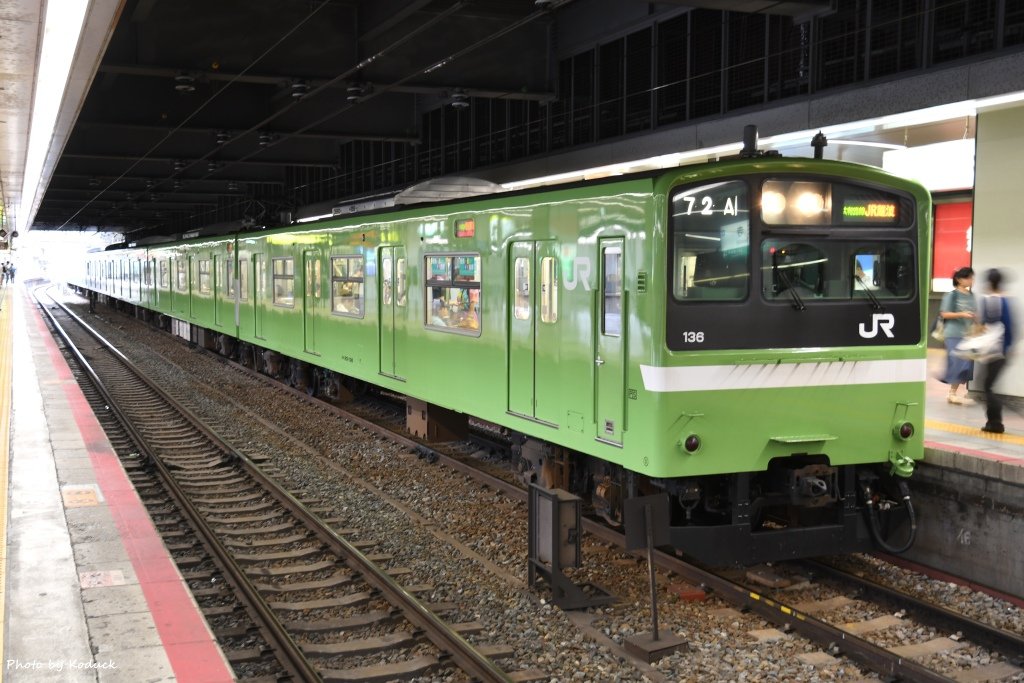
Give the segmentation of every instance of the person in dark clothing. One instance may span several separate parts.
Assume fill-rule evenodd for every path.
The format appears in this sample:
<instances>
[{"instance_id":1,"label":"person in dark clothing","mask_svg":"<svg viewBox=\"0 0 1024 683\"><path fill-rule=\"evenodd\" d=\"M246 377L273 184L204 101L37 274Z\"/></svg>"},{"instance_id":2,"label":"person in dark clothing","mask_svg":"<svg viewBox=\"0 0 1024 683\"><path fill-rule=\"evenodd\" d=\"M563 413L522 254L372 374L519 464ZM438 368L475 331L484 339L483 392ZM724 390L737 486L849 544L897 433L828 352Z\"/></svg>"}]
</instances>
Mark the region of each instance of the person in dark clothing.
<instances>
[{"instance_id":1,"label":"person in dark clothing","mask_svg":"<svg viewBox=\"0 0 1024 683\"><path fill-rule=\"evenodd\" d=\"M993 433L1003 433L1005 430L1002 418L1002 401L994 390L994 386L1006 365L1008 353L1013 342L1013 330L1014 318L1009 300L1005 297L1002 288L1003 276L999 270L992 269L986 272L987 294L981 304L981 322L987 324L998 322L1003 325L1002 356L988 360L983 363L986 372L983 384L986 407L986 424L982 427L982 431Z\"/></svg>"}]
</instances>

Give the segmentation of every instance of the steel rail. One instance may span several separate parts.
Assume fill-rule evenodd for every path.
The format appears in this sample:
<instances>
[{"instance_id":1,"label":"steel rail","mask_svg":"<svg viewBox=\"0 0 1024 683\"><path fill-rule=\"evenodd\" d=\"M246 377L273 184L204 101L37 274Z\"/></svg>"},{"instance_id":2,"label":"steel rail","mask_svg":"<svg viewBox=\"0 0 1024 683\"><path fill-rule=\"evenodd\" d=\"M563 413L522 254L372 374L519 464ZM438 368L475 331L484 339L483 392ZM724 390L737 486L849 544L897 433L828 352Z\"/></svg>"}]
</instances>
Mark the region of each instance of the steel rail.
<instances>
[{"instance_id":1,"label":"steel rail","mask_svg":"<svg viewBox=\"0 0 1024 683\"><path fill-rule=\"evenodd\" d=\"M818 561L805 560L800 562L811 571L824 575L841 582L854 584L862 594L867 595L874 601L907 610L916 618L948 631L959 631L970 641L997 651L1018 662L1024 661L1024 636L973 619L965 615L859 576L850 573L832 565Z\"/></svg>"},{"instance_id":2,"label":"steel rail","mask_svg":"<svg viewBox=\"0 0 1024 683\"><path fill-rule=\"evenodd\" d=\"M409 622L421 629L425 637L443 652L463 671L482 683L509 683L513 679L407 591L363 553L325 524L303 504L262 471L257 464L243 454L236 452L216 434L204 426L198 418L159 388L148 381L140 370L108 341L59 302L54 301L114 354L134 373L165 401L179 412L217 446L234 457L254 479L267 489L285 508L303 522L331 550L345 559L346 564L359 573L365 581L376 588L401 611ZM352 415L353 421L370 425L374 424ZM307 396L296 391L297 395Z\"/></svg>"},{"instance_id":3,"label":"steel rail","mask_svg":"<svg viewBox=\"0 0 1024 683\"><path fill-rule=\"evenodd\" d=\"M67 347L130 437L149 462L153 463L170 495L216 559L242 601L261 628L261 633L280 656L279 661L297 680L308 681L322 680L320 674L312 665L245 574L179 486L164 463L150 449L147 442L124 413L98 374L53 314L40 300L37 292L36 299ZM167 401L166 395L144 378L124 356L95 330L62 304L51 297L55 304L63 310L141 381Z\"/></svg>"}]
</instances>

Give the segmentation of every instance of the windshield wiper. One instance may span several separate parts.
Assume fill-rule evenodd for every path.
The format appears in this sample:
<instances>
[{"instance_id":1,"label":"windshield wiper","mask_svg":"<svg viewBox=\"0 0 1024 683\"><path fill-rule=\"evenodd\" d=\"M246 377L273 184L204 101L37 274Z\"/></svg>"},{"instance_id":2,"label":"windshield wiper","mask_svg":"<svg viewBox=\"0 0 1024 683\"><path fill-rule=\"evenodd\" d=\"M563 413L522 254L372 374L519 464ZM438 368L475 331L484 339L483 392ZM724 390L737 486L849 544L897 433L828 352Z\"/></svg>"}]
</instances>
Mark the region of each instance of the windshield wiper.
<instances>
[{"instance_id":1,"label":"windshield wiper","mask_svg":"<svg viewBox=\"0 0 1024 683\"><path fill-rule=\"evenodd\" d=\"M871 300L871 305L874 310L881 310L884 308L880 301L873 293L865 283L861 276L854 272L853 275L855 281L859 282L865 292Z\"/></svg>"},{"instance_id":2,"label":"windshield wiper","mask_svg":"<svg viewBox=\"0 0 1024 683\"><path fill-rule=\"evenodd\" d=\"M806 307L802 300L793 287L792 282L786 273L778 267L773 254L773 263L772 268L774 277L780 278L790 294L793 301L793 306L796 310L801 311L806 310Z\"/></svg>"}]
</instances>

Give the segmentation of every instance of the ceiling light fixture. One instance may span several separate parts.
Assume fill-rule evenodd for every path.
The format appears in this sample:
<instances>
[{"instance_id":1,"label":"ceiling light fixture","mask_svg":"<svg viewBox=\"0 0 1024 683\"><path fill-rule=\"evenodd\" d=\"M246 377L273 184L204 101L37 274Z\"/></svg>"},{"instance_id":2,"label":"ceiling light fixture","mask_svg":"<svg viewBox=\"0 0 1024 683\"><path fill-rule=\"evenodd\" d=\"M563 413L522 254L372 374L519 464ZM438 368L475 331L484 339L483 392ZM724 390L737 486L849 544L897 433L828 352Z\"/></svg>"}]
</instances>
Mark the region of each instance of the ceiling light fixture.
<instances>
[{"instance_id":1,"label":"ceiling light fixture","mask_svg":"<svg viewBox=\"0 0 1024 683\"><path fill-rule=\"evenodd\" d=\"M266 147L273 141L273 137L271 133L265 131L259 132L258 143L261 147Z\"/></svg>"},{"instance_id":2,"label":"ceiling light fixture","mask_svg":"<svg viewBox=\"0 0 1024 683\"><path fill-rule=\"evenodd\" d=\"M456 88L452 93L450 97L450 103L453 108L458 109L463 109L470 106L469 98L468 97L462 88Z\"/></svg>"},{"instance_id":3,"label":"ceiling light fixture","mask_svg":"<svg viewBox=\"0 0 1024 683\"><path fill-rule=\"evenodd\" d=\"M181 94L186 94L195 92L195 78L188 73L182 72L174 77L175 84L174 87L175 91Z\"/></svg>"},{"instance_id":4,"label":"ceiling light fixture","mask_svg":"<svg viewBox=\"0 0 1024 683\"><path fill-rule=\"evenodd\" d=\"M225 130L221 130L216 133L216 142L218 145L222 145L226 143L230 138L230 134Z\"/></svg>"},{"instance_id":5,"label":"ceiling light fixture","mask_svg":"<svg viewBox=\"0 0 1024 683\"><path fill-rule=\"evenodd\" d=\"M355 82L351 82L346 89L346 99L350 102L356 102L362 97L365 92L365 85Z\"/></svg>"},{"instance_id":6,"label":"ceiling light fixture","mask_svg":"<svg viewBox=\"0 0 1024 683\"><path fill-rule=\"evenodd\" d=\"M297 80L292 82L290 87L291 91L291 97L298 100L304 97L309 92L309 87L303 80Z\"/></svg>"}]
</instances>

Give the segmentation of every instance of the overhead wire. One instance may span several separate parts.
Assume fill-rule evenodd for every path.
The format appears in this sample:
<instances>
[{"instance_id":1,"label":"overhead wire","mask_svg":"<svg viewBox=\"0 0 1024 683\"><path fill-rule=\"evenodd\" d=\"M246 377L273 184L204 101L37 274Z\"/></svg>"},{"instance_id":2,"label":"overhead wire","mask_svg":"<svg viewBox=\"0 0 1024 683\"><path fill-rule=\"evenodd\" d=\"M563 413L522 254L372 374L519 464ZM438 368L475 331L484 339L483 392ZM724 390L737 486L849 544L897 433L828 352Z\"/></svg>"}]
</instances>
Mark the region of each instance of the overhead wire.
<instances>
[{"instance_id":1,"label":"overhead wire","mask_svg":"<svg viewBox=\"0 0 1024 683\"><path fill-rule=\"evenodd\" d=\"M331 0L322 0L317 6L254 59L237 74L198 106L195 110L168 132L159 141L155 143L116 178L111 181L106 187L99 191L84 204L57 229L59 230L65 227L94 202L152 154L165 142L199 114L233 84L251 70L261 61L287 39L321 11L325 7L331 4Z\"/></svg>"},{"instance_id":2,"label":"overhead wire","mask_svg":"<svg viewBox=\"0 0 1024 683\"><path fill-rule=\"evenodd\" d=\"M245 162L285 140L302 134L348 111L357 105L391 91L419 76L436 71L480 48L522 27L551 12L555 5L533 11L489 35L440 59L432 59L428 64L391 83L381 86L375 84L373 90L359 98L359 103L348 103L318 119L283 135L280 139L263 146L238 159L223 160L224 167ZM355 75L386 55L471 3L465 0L460 0L384 48L359 61L330 80L305 93L299 100L274 113L223 143L213 147L211 151L190 163L186 168L199 164L225 148L264 128L268 124L290 111L301 102L307 101ZM196 115L187 118L145 154L148 156L173 133ZM122 177L146 157L142 157L118 178ZM238 79L241 74L226 84L225 88ZM247 199L231 206L238 206L251 200ZM565 4L572 0L563 0L558 6ZM172 179L176 173L161 182Z\"/></svg>"},{"instance_id":3,"label":"overhead wire","mask_svg":"<svg viewBox=\"0 0 1024 683\"><path fill-rule=\"evenodd\" d=\"M280 109L231 139L224 142L191 162L155 185L153 189L182 172L208 159L216 153L243 139L247 135L257 132L304 101L308 101L350 77L430 28L440 21L457 12L469 4L469 0L459 0L444 11L437 14L428 21L421 24L386 47L363 59L331 79L304 94L302 98ZM113 185L164 142L175 132L191 120L200 109L208 104L209 100L155 145L120 176L110 183ZM221 92L241 77L258 61L265 57L269 50L278 45L295 30L296 26L280 39L248 67L226 84L217 94ZM226 166L246 160L252 155L240 159L225 161ZM250 201L246 199L231 205L233 207ZM281 139L286 139L299 133L288 133ZM317 7L317 11L331 0L326 0ZM199 179L205 179L209 174Z\"/></svg>"},{"instance_id":4,"label":"overhead wire","mask_svg":"<svg viewBox=\"0 0 1024 683\"><path fill-rule=\"evenodd\" d=\"M490 43L550 13L554 6L539 9L507 25L485 37L440 59L433 60L428 64L412 71L405 76L393 82L379 87L375 83L373 90L360 98L360 104L391 91L418 76L436 71ZM253 151L239 158L224 162L226 166L246 161L284 140L304 133L359 105L348 103L313 121L286 134L279 141ZM352 67L305 96L303 100L358 72L371 61L375 61L385 52L390 52L397 44L393 44L384 50ZM467 3L459 2L419 27L414 33L418 33L437 21L451 15ZM245 136L258 130L280 114L276 114L253 126L229 142L236 142ZM407 41L413 34L409 34L398 41L398 45ZM339 176L335 175L321 180L320 183ZM567 0L559 4L567 4Z\"/></svg>"}]
</instances>

